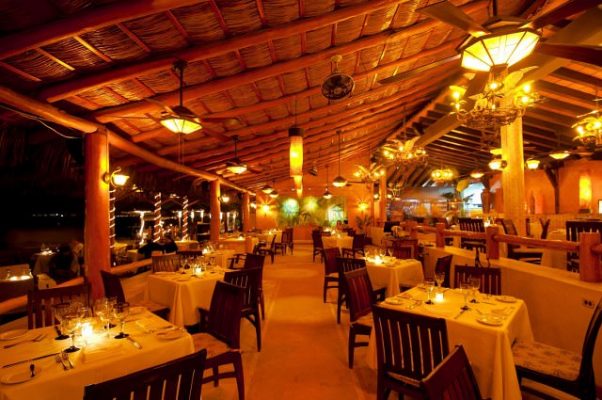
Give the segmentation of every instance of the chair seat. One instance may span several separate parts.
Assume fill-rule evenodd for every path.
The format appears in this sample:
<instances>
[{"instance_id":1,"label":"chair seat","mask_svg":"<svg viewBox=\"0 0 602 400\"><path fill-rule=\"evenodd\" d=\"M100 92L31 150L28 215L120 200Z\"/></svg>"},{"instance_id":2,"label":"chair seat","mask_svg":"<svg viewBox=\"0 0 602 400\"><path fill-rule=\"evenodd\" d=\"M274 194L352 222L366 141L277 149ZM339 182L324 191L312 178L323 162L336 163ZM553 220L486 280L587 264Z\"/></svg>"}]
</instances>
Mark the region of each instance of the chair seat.
<instances>
[{"instance_id":1,"label":"chair seat","mask_svg":"<svg viewBox=\"0 0 602 400\"><path fill-rule=\"evenodd\" d=\"M420 387L420 381L404 375L399 374L395 373L389 372L388 371L387 376L401 382L406 385L408 385L417 389L421 388Z\"/></svg>"},{"instance_id":2,"label":"chair seat","mask_svg":"<svg viewBox=\"0 0 602 400\"><path fill-rule=\"evenodd\" d=\"M333 272L331 273L327 275L326 274L326 278L333 278L338 280L339 279L339 275L338 272Z\"/></svg>"},{"instance_id":3,"label":"chair seat","mask_svg":"<svg viewBox=\"0 0 602 400\"><path fill-rule=\"evenodd\" d=\"M357 319L353 324L357 324L366 326L373 327L374 324L373 315L372 313L365 315Z\"/></svg>"},{"instance_id":4,"label":"chair seat","mask_svg":"<svg viewBox=\"0 0 602 400\"><path fill-rule=\"evenodd\" d=\"M207 358L209 359L224 353L230 352L231 350L228 345L209 334L205 333L197 333L192 335L193 342L194 346L196 352L202 349L207 349Z\"/></svg>"},{"instance_id":5,"label":"chair seat","mask_svg":"<svg viewBox=\"0 0 602 400\"><path fill-rule=\"evenodd\" d=\"M577 379L581 361L581 355L573 352L537 342L517 342L512 348L514 359L516 366L522 368L548 375L555 376L566 380L573 381Z\"/></svg>"}]
</instances>

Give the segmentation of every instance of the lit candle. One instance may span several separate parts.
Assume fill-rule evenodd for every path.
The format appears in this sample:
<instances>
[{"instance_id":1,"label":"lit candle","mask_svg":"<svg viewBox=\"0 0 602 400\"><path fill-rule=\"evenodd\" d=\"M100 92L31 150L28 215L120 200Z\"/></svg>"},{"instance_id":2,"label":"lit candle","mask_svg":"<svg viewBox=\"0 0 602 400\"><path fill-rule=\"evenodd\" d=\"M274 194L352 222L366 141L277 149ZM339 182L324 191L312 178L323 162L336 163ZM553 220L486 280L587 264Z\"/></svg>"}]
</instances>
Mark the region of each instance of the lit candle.
<instances>
[{"instance_id":1,"label":"lit candle","mask_svg":"<svg viewBox=\"0 0 602 400\"><path fill-rule=\"evenodd\" d=\"M383 261L381 257L379 256L381 255L376 255L374 258L374 263L378 265L382 264Z\"/></svg>"},{"instance_id":2,"label":"lit candle","mask_svg":"<svg viewBox=\"0 0 602 400\"><path fill-rule=\"evenodd\" d=\"M203 272L201 267L199 266L195 267L194 267L193 271L194 275L199 276L201 276Z\"/></svg>"},{"instance_id":3,"label":"lit candle","mask_svg":"<svg viewBox=\"0 0 602 400\"><path fill-rule=\"evenodd\" d=\"M435 303L443 303L444 299L444 295L443 292L437 292L435 295L435 300L434 298Z\"/></svg>"},{"instance_id":4,"label":"lit candle","mask_svg":"<svg viewBox=\"0 0 602 400\"><path fill-rule=\"evenodd\" d=\"M93 335L93 327L91 323L89 322L83 322L81 326L81 334L84 339L88 339L92 337Z\"/></svg>"}]
</instances>

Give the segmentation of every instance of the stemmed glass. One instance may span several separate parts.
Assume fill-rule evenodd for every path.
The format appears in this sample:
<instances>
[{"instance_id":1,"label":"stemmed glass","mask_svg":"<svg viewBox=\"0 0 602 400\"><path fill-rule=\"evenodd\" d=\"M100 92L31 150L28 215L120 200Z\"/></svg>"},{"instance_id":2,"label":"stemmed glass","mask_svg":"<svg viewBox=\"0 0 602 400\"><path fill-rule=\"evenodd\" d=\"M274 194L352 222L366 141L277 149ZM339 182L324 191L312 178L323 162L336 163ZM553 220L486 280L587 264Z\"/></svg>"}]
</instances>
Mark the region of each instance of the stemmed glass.
<instances>
[{"instance_id":1,"label":"stemmed glass","mask_svg":"<svg viewBox=\"0 0 602 400\"><path fill-rule=\"evenodd\" d=\"M435 280L436 283L440 290L442 287L442 283L444 282L445 278L445 273L443 272L436 272L434 276Z\"/></svg>"},{"instance_id":2,"label":"stemmed glass","mask_svg":"<svg viewBox=\"0 0 602 400\"><path fill-rule=\"evenodd\" d=\"M462 309L460 310L469 310L468 303L468 298L469 290L473 289L472 288L472 285L468 282L462 282L460 285L461 291L463 295L464 299L464 306L460 308Z\"/></svg>"},{"instance_id":3,"label":"stemmed glass","mask_svg":"<svg viewBox=\"0 0 602 400\"><path fill-rule=\"evenodd\" d=\"M71 306L70 303L57 303L52 306L54 313L54 318L58 321L59 325L59 329L58 336L54 340L65 340L69 338L69 335L64 334L65 330L64 322L65 320L65 315L68 314L69 310Z\"/></svg>"},{"instance_id":4,"label":"stemmed glass","mask_svg":"<svg viewBox=\"0 0 602 400\"><path fill-rule=\"evenodd\" d=\"M67 353L75 352L81 350L75 346L75 336L78 330L81 326L81 319L84 315L86 311L86 307L85 307L80 303L72 303L67 312L63 318L65 322L65 326L71 336L71 346L63 351Z\"/></svg>"},{"instance_id":5,"label":"stemmed glass","mask_svg":"<svg viewBox=\"0 0 602 400\"><path fill-rule=\"evenodd\" d=\"M472 294L473 300L472 298L471 303L478 303L477 298L477 297L479 290L481 281L479 277L472 277L469 282L470 282L472 290Z\"/></svg>"},{"instance_id":6,"label":"stemmed glass","mask_svg":"<svg viewBox=\"0 0 602 400\"><path fill-rule=\"evenodd\" d=\"M125 338L130 335L124 332L125 320L129 314L129 302L119 302L114 305L113 310L113 314L115 318L119 320L120 324L120 333L114 337L117 339L121 339Z\"/></svg>"},{"instance_id":7,"label":"stemmed glass","mask_svg":"<svg viewBox=\"0 0 602 400\"><path fill-rule=\"evenodd\" d=\"M426 279L424 282L425 287L427 292L427 302L426 300L425 304L434 304L431 298L435 286L435 282L431 279Z\"/></svg>"},{"instance_id":8,"label":"stemmed glass","mask_svg":"<svg viewBox=\"0 0 602 400\"><path fill-rule=\"evenodd\" d=\"M112 306L105 297L97 300L95 304L94 309L96 315L100 320L105 331L107 336L109 335L110 327L110 319L112 311Z\"/></svg>"}]
</instances>

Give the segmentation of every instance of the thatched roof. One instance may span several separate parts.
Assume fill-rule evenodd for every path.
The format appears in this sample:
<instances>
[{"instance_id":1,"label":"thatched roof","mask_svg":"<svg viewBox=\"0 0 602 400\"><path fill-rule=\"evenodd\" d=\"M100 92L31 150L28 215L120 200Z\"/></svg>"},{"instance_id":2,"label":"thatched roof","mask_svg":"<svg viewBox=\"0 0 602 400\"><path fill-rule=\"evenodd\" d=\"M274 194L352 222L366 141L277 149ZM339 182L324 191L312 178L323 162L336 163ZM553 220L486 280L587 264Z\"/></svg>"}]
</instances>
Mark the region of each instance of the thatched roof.
<instances>
[{"instance_id":1,"label":"thatched roof","mask_svg":"<svg viewBox=\"0 0 602 400\"><path fill-rule=\"evenodd\" d=\"M345 159L365 153L399 130L405 118L414 116L406 128L409 136L421 131L451 111L439 95L462 74L457 61L451 61L391 84L380 84L379 80L451 57L466 33L416 12L431 2L427 0L204 0L120 1L98 0L11 0L0 2L0 84L49 102L73 114L105 123L128 140L158 155L223 176L245 187L255 188L272 179L288 178L287 127L296 124L305 128L306 163L326 164L336 159L336 146L330 146L337 130L343 131ZM542 94L550 99L525 117L524 137L536 153L554 148L558 142L570 145L572 117L586 111L602 81L600 68L570 61L541 80ZM146 97L171 105L177 104L178 77L171 68L175 59L187 60L185 105L202 117L235 117L234 121L206 124L208 129L180 138L157 124L162 109ZM480 132L459 127L427 145L436 166L442 160L465 172L487 159L486 149L479 149ZM320 85L332 69L330 57L341 54L340 70L354 77L355 88L351 97L334 103L320 95ZM529 17L563 4L564 0L506 0L498 2L500 15ZM233 157L233 142L223 137L240 136L238 156L262 174L248 173L235 177L225 171L225 162ZM489 18L488 1L453 1L480 24ZM158 168L117 150L111 154L115 163L146 173ZM560 20L544 29L544 36L550 36L568 21ZM428 174L424 171L413 171L415 184L425 182Z\"/></svg>"}]
</instances>

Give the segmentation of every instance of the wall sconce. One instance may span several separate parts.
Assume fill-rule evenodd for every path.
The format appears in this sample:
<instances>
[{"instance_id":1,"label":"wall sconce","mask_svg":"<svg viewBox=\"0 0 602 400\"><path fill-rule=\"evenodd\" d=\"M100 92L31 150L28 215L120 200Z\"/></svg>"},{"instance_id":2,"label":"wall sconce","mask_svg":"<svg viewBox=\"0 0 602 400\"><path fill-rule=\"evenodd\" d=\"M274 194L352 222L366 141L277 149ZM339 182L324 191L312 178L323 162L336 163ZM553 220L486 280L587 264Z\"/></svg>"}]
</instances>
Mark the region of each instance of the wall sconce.
<instances>
[{"instance_id":1,"label":"wall sconce","mask_svg":"<svg viewBox=\"0 0 602 400\"><path fill-rule=\"evenodd\" d=\"M358 203L358 207L361 212L365 212L369 207L369 204L365 201L361 201Z\"/></svg>"},{"instance_id":2,"label":"wall sconce","mask_svg":"<svg viewBox=\"0 0 602 400\"><path fill-rule=\"evenodd\" d=\"M228 203L230 200L229 194L225 193L221 196L221 201L224 203Z\"/></svg>"},{"instance_id":3,"label":"wall sconce","mask_svg":"<svg viewBox=\"0 0 602 400\"><path fill-rule=\"evenodd\" d=\"M264 214L265 217L269 212L270 210L270 205L268 204L263 204L262 206L262 210Z\"/></svg>"},{"instance_id":4,"label":"wall sconce","mask_svg":"<svg viewBox=\"0 0 602 400\"><path fill-rule=\"evenodd\" d=\"M589 172L582 172L579 176L579 206L580 208L579 213L591 213L592 191L592 182Z\"/></svg>"},{"instance_id":5,"label":"wall sconce","mask_svg":"<svg viewBox=\"0 0 602 400\"><path fill-rule=\"evenodd\" d=\"M251 201L249 205L250 205L250 208L255 209L257 208L257 203L255 201Z\"/></svg>"},{"instance_id":6,"label":"wall sconce","mask_svg":"<svg viewBox=\"0 0 602 400\"><path fill-rule=\"evenodd\" d=\"M490 169L496 171L500 171L504 169L507 165L507 161L500 158L495 158L490 161L488 165Z\"/></svg>"},{"instance_id":7,"label":"wall sconce","mask_svg":"<svg viewBox=\"0 0 602 400\"><path fill-rule=\"evenodd\" d=\"M127 182L129 178L129 176L121 172L121 168L119 166L116 170L111 173L106 172L103 176L103 181L108 184L110 184L115 187L120 187L124 186Z\"/></svg>"}]
</instances>

